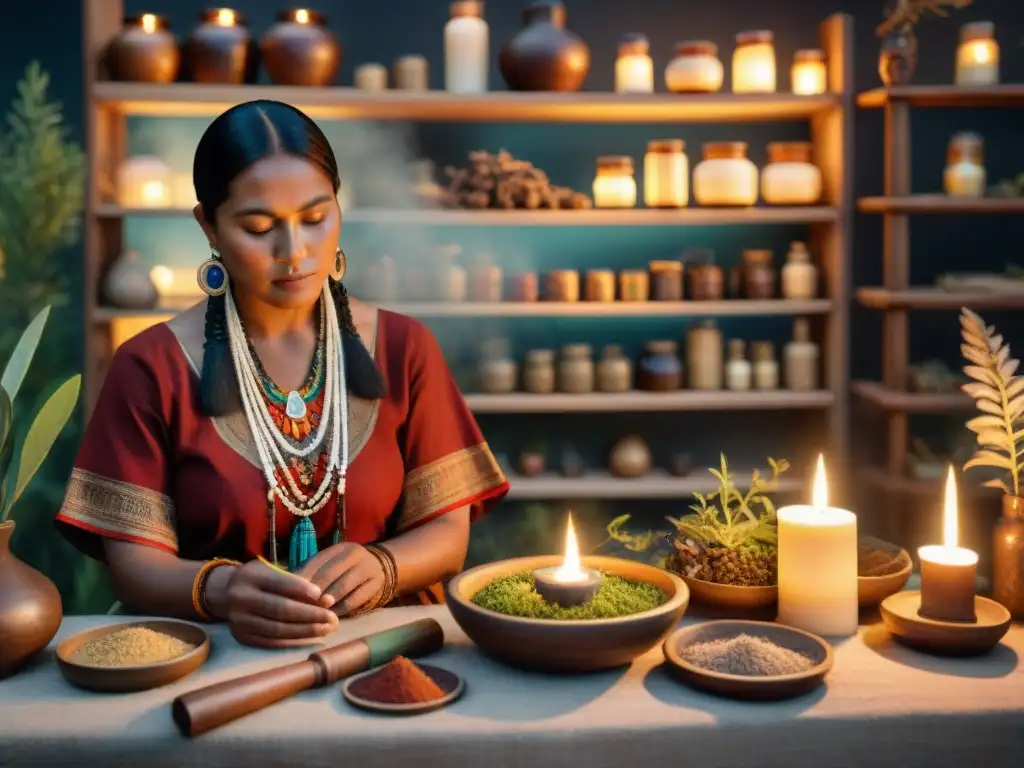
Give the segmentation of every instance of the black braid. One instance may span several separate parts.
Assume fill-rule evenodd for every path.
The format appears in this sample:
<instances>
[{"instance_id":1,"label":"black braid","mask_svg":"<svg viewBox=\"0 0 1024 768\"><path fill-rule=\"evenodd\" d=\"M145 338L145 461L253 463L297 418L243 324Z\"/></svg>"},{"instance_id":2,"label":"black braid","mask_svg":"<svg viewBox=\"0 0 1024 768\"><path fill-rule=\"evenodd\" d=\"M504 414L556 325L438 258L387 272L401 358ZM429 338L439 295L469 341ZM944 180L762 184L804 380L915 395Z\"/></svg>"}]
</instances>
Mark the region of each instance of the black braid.
<instances>
[{"instance_id":1,"label":"black braid","mask_svg":"<svg viewBox=\"0 0 1024 768\"><path fill-rule=\"evenodd\" d=\"M205 333L200 390L202 409L209 416L223 416L234 412L240 407L240 400L230 350L226 316L226 301L225 294L208 297L205 318Z\"/></svg>"},{"instance_id":2,"label":"black braid","mask_svg":"<svg viewBox=\"0 0 1024 768\"><path fill-rule=\"evenodd\" d=\"M382 399L386 394L386 387L381 372L377 367L373 356L367 349L361 340L352 315L348 295L341 281L330 279L330 287L340 322L347 383L352 394L363 399Z\"/></svg>"}]
</instances>

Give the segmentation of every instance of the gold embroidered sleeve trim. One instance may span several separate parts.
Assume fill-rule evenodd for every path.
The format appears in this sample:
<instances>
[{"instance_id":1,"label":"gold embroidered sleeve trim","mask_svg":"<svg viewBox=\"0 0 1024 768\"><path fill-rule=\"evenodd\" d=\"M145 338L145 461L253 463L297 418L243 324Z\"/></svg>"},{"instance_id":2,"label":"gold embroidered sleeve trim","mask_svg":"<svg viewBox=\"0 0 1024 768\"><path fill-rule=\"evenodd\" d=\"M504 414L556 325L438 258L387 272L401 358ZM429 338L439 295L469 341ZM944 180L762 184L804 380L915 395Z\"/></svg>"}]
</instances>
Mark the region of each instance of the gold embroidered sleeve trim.
<instances>
[{"instance_id":1,"label":"gold embroidered sleeve trim","mask_svg":"<svg viewBox=\"0 0 1024 768\"><path fill-rule=\"evenodd\" d=\"M505 476L486 443L481 443L474 446L456 451L406 474L403 490L403 507L398 529L403 531L424 519L455 507L460 502L469 503L481 494L506 482Z\"/></svg>"},{"instance_id":2,"label":"gold embroidered sleeve trim","mask_svg":"<svg viewBox=\"0 0 1024 768\"><path fill-rule=\"evenodd\" d=\"M136 485L115 480L76 467L72 472L60 516L101 533L106 532L131 540L144 540L178 551L178 543L173 502L167 495Z\"/></svg>"}]
</instances>

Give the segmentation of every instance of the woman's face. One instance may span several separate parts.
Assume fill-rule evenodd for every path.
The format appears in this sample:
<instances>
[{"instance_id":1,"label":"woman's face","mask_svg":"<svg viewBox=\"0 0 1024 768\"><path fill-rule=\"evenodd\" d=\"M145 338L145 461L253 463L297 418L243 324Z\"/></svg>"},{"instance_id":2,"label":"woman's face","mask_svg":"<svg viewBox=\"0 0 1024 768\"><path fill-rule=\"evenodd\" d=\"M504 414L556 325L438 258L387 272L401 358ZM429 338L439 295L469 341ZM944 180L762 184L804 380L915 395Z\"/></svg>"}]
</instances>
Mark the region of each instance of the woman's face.
<instances>
[{"instance_id":1,"label":"woman's face","mask_svg":"<svg viewBox=\"0 0 1024 768\"><path fill-rule=\"evenodd\" d=\"M237 177L230 186L230 196L216 211L215 227L210 227L199 210L197 216L211 243L220 253L236 295L284 309L311 306L320 295L324 283L334 268L341 227L341 214L332 185L323 172L304 158L282 154L259 161Z\"/></svg>"}]
</instances>

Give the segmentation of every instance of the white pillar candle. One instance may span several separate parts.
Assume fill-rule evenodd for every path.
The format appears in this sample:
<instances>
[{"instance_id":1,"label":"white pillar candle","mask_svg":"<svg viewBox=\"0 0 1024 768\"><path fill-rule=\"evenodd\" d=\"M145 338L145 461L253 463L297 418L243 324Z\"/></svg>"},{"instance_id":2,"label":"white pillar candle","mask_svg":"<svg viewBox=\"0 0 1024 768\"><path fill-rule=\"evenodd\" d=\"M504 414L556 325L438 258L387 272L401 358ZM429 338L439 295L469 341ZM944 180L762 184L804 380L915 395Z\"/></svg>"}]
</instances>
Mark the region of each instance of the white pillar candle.
<instances>
[{"instance_id":1,"label":"white pillar candle","mask_svg":"<svg viewBox=\"0 0 1024 768\"><path fill-rule=\"evenodd\" d=\"M168 165L156 156L139 155L131 157L123 161L118 170L118 200L120 205L127 208L165 208L171 205L171 193L172 175Z\"/></svg>"},{"instance_id":2,"label":"white pillar candle","mask_svg":"<svg viewBox=\"0 0 1024 768\"><path fill-rule=\"evenodd\" d=\"M778 509L778 622L824 636L844 637L856 634L858 627L858 561L857 518L851 511L829 506L823 457L819 455L811 505L793 505Z\"/></svg>"},{"instance_id":3,"label":"white pillar candle","mask_svg":"<svg viewBox=\"0 0 1024 768\"><path fill-rule=\"evenodd\" d=\"M999 68L1000 52L998 44L994 38L994 23L982 21L964 25L961 29L961 40L957 48L956 61L955 81L958 86L991 86L999 83Z\"/></svg>"}]
</instances>

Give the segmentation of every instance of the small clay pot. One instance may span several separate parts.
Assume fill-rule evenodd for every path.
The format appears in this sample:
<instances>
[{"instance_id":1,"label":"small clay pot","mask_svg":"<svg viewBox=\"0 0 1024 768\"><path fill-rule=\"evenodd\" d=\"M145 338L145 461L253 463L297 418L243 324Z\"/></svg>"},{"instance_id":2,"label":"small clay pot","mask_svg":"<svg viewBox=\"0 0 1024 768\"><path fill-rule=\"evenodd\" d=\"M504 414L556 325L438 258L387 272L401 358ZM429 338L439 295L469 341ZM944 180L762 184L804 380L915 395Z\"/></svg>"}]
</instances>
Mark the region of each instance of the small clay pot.
<instances>
[{"instance_id":1,"label":"small clay pot","mask_svg":"<svg viewBox=\"0 0 1024 768\"><path fill-rule=\"evenodd\" d=\"M243 15L227 9L213 8L203 12L197 25L182 47L182 68L187 80L198 83L227 84L251 84L256 82L258 65L257 45L245 23Z\"/></svg>"},{"instance_id":2,"label":"small clay pot","mask_svg":"<svg viewBox=\"0 0 1024 768\"><path fill-rule=\"evenodd\" d=\"M531 477L540 475L545 471L546 465L546 460L544 455L538 452L526 451L519 456L519 472L524 476Z\"/></svg>"},{"instance_id":3,"label":"small clay pot","mask_svg":"<svg viewBox=\"0 0 1024 768\"><path fill-rule=\"evenodd\" d=\"M276 85L324 87L333 84L342 62L342 46L328 28L326 17L318 12L302 9L291 9L278 13L275 24L269 28L260 40L260 55L270 80Z\"/></svg>"},{"instance_id":4,"label":"small clay pot","mask_svg":"<svg viewBox=\"0 0 1024 768\"><path fill-rule=\"evenodd\" d=\"M125 18L121 29L108 46L105 52L104 60L111 80L124 82L173 83L178 74L180 58L179 48L165 18L155 14L142 14Z\"/></svg>"},{"instance_id":5,"label":"small clay pot","mask_svg":"<svg viewBox=\"0 0 1024 768\"><path fill-rule=\"evenodd\" d=\"M565 29L566 11L562 2L533 2L523 13L523 27L501 50L499 56L499 68L509 89L515 91L547 91L570 92L579 91L590 70L590 50L581 38Z\"/></svg>"},{"instance_id":6,"label":"small clay pot","mask_svg":"<svg viewBox=\"0 0 1024 768\"><path fill-rule=\"evenodd\" d=\"M694 463L692 455L687 453L680 453L672 456L668 469L673 476L680 477L689 476L692 472L694 467Z\"/></svg>"},{"instance_id":7,"label":"small clay pot","mask_svg":"<svg viewBox=\"0 0 1024 768\"><path fill-rule=\"evenodd\" d=\"M625 478L637 478L648 474L652 466L652 459L651 452L644 440L637 436L628 436L619 440L613 447L610 454L609 469L614 476Z\"/></svg>"},{"instance_id":8,"label":"small clay pot","mask_svg":"<svg viewBox=\"0 0 1024 768\"><path fill-rule=\"evenodd\" d=\"M571 450L567 450L562 453L560 463L561 473L564 477L573 478L582 476L585 472L585 465L582 458L577 452Z\"/></svg>"}]
</instances>

